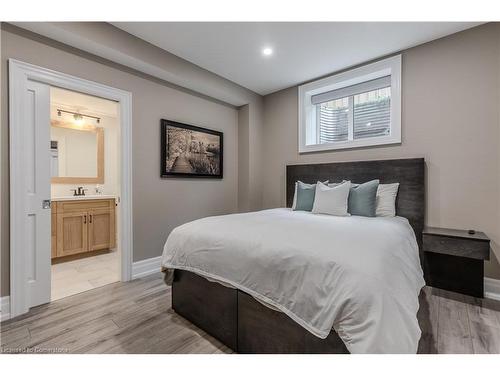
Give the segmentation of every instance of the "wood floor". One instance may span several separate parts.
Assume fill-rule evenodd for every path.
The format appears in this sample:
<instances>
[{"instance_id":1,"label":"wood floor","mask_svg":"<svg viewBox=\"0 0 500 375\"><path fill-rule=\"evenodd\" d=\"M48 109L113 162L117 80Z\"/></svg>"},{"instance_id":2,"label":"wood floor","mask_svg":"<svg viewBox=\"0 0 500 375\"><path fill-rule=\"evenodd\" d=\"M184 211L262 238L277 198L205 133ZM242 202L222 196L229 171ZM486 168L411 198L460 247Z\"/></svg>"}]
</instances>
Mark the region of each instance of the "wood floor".
<instances>
[{"instance_id":1,"label":"wood floor","mask_svg":"<svg viewBox=\"0 0 500 375\"><path fill-rule=\"evenodd\" d=\"M229 349L175 313L170 306L170 290L162 281L160 274L126 283L114 283L32 309L28 314L2 323L0 333L2 352L75 353L231 353ZM426 287L421 296L421 306L418 316L423 333L419 349L419 353L500 353L500 302L470 298Z\"/></svg>"},{"instance_id":2,"label":"wood floor","mask_svg":"<svg viewBox=\"0 0 500 375\"><path fill-rule=\"evenodd\" d=\"M418 314L419 323L422 330L422 335L419 345L419 353L472 354L500 354L500 301L476 298L429 287L425 287L422 291L420 297L420 308Z\"/></svg>"}]
</instances>

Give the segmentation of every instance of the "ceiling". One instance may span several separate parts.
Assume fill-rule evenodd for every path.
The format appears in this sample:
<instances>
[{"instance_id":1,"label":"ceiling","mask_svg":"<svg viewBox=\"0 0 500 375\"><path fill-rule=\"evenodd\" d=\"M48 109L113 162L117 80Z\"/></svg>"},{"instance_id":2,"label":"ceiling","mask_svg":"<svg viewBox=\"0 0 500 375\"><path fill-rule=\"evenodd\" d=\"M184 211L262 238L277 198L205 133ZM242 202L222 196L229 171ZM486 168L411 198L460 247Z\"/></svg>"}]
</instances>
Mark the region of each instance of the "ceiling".
<instances>
[{"instance_id":1,"label":"ceiling","mask_svg":"<svg viewBox=\"0 0 500 375\"><path fill-rule=\"evenodd\" d=\"M454 33L481 24L462 22L431 22L413 23L383 22L263 23L186 22L118 22L113 25L167 51L262 95L268 94L321 76ZM263 56L262 51L266 46L273 49L272 56Z\"/></svg>"},{"instance_id":2,"label":"ceiling","mask_svg":"<svg viewBox=\"0 0 500 375\"><path fill-rule=\"evenodd\" d=\"M89 95L55 87L51 87L50 94L51 105L54 107L59 107L62 109L74 111L84 114L97 116L118 117L118 103L113 101Z\"/></svg>"}]
</instances>

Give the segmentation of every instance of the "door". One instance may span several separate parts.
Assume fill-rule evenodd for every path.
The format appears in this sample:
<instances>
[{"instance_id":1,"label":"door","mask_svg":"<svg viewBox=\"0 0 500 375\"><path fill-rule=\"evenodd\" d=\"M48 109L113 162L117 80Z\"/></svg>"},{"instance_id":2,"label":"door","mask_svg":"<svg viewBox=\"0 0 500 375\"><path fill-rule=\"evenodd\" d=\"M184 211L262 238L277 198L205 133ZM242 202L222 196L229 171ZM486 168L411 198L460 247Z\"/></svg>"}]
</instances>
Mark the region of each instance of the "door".
<instances>
[{"instance_id":1,"label":"door","mask_svg":"<svg viewBox=\"0 0 500 375\"><path fill-rule=\"evenodd\" d=\"M24 129L23 169L25 185L25 218L26 222L25 243L26 275L28 283L28 306L33 307L50 301L51 279L51 224L50 195L50 89L48 85L28 80L26 85L27 105L24 119L25 123Z\"/></svg>"},{"instance_id":2,"label":"door","mask_svg":"<svg viewBox=\"0 0 500 375\"><path fill-rule=\"evenodd\" d=\"M76 254L88 251L88 215L87 211L79 211L81 212L59 213L57 215L57 257Z\"/></svg>"},{"instance_id":3,"label":"door","mask_svg":"<svg viewBox=\"0 0 500 375\"><path fill-rule=\"evenodd\" d=\"M114 209L93 209L89 211L89 251L105 249L111 249L115 247L115 224Z\"/></svg>"},{"instance_id":4,"label":"door","mask_svg":"<svg viewBox=\"0 0 500 375\"><path fill-rule=\"evenodd\" d=\"M120 102L120 173L122 206L120 212L120 226L125 229L120 231L120 241L122 256L122 278L125 282L131 278L132 266L133 222L131 213L132 207L132 95L128 92L9 58L8 62L9 122L9 132L10 238L9 244L10 266L10 316L13 318L29 311L30 307L50 300L50 208L45 214L41 209L42 200L50 199L50 150L49 146L50 134L50 109L49 88L47 84Z\"/></svg>"}]
</instances>

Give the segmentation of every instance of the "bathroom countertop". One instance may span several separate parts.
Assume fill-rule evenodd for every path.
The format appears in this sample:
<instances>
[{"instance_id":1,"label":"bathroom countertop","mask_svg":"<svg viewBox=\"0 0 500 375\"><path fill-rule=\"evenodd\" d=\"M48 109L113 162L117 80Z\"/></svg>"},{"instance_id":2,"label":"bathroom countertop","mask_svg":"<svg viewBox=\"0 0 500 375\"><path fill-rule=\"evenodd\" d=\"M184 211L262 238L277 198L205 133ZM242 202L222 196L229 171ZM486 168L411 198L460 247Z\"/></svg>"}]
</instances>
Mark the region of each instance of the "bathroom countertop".
<instances>
[{"instance_id":1,"label":"bathroom countertop","mask_svg":"<svg viewBox=\"0 0 500 375\"><path fill-rule=\"evenodd\" d=\"M87 200L108 199L116 199L116 196L112 195L106 195L102 194L100 195L94 195L76 196L72 196L52 197L51 200L54 201L62 201L81 200Z\"/></svg>"}]
</instances>

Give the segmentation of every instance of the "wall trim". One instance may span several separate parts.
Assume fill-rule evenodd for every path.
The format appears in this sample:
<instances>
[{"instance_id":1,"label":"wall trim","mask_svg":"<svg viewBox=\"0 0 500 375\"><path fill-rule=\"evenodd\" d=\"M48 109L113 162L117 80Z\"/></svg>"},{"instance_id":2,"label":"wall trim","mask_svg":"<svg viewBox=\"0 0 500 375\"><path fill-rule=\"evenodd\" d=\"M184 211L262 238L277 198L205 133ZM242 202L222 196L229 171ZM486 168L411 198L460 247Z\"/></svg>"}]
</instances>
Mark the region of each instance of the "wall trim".
<instances>
[{"instance_id":1,"label":"wall trim","mask_svg":"<svg viewBox=\"0 0 500 375\"><path fill-rule=\"evenodd\" d=\"M161 265L161 256L150 258L135 262L132 265L132 279L141 278L156 273L160 273Z\"/></svg>"},{"instance_id":2,"label":"wall trim","mask_svg":"<svg viewBox=\"0 0 500 375\"><path fill-rule=\"evenodd\" d=\"M0 321L6 321L6 320L10 319L10 296L3 296L5 297L0 297Z\"/></svg>"},{"instance_id":3,"label":"wall trim","mask_svg":"<svg viewBox=\"0 0 500 375\"><path fill-rule=\"evenodd\" d=\"M496 300L500 300L500 280L486 277L484 279L484 297L487 298Z\"/></svg>"},{"instance_id":4,"label":"wall trim","mask_svg":"<svg viewBox=\"0 0 500 375\"><path fill-rule=\"evenodd\" d=\"M121 162L120 171L121 176L120 187L120 205L118 219L118 243L121 253L121 281L129 281L131 276L133 245L132 164L132 94L126 91L13 59L9 59L9 113L10 199L10 314L12 318L27 312L32 305L28 294L27 262L25 230L26 222L24 218L25 212L25 197L21 192L25 191L25 181L23 173L23 155L17 150L22 150L24 120L23 109L27 107L28 96L24 94L29 80L63 88L116 101L120 103L120 158Z\"/></svg>"}]
</instances>

